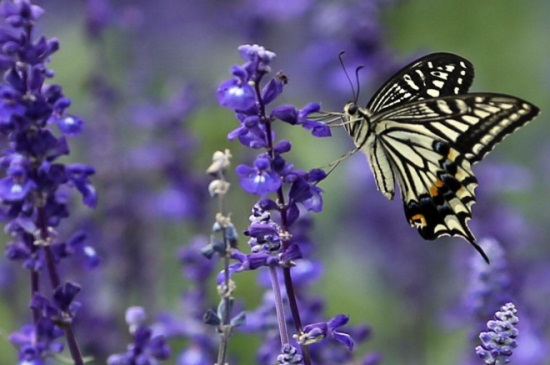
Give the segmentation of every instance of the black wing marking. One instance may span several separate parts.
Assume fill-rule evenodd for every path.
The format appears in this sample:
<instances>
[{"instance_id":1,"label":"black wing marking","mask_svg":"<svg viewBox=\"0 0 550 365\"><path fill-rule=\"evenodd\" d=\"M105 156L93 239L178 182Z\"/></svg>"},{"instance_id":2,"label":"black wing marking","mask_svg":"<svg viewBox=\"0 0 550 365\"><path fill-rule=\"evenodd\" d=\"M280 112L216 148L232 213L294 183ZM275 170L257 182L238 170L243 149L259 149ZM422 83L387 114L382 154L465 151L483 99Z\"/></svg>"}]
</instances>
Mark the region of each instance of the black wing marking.
<instances>
[{"instance_id":1,"label":"black wing marking","mask_svg":"<svg viewBox=\"0 0 550 365\"><path fill-rule=\"evenodd\" d=\"M366 107L373 113L378 113L413 101L467 93L473 81L474 75L473 65L463 57L448 53L433 53L417 60L408 65L389 79L375 94Z\"/></svg>"},{"instance_id":2,"label":"black wing marking","mask_svg":"<svg viewBox=\"0 0 550 365\"><path fill-rule=\"evenodd\" d=\"M462 123L466 123L469 127L466 131L460 134L456 139L455 144L465 155L472 163L478 162L501 141L507 136L530 121L538 115L540 111L536 106L524 100L508 95L489 93L474 93L466 95L462 99L469 105L469 111L458 118Z\"/></svg>"}]
</instances>

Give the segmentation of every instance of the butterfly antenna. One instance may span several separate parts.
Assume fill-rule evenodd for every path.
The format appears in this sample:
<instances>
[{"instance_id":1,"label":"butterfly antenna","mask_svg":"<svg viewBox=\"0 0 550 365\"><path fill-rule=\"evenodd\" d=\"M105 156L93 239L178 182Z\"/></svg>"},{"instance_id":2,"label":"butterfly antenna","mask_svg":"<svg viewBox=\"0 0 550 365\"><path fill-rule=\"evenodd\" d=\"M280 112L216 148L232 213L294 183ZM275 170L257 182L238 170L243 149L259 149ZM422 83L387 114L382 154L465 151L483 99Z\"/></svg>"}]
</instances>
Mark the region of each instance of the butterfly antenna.
<instances>
[{"instance_id":1,"label":"butterfly antenna","mask_svg":"<svg viewBox=\"0 0 550 365\"><path fill-rule=\"evenodd\" d=\"M339 59L341 66L348 81L351 87L353 95L353 99L355 103L356 102L358 98L358 94L356 94L354 85L347 71L343 60L343 56L345 53L345 51L341 51L339 54Z\"/></svg>"},{"instance_id":2,"label":"butterfly antenna","mask_svg":"<svg viewBox=\"0 0 550 365\"><path fill-rule=\"evenodd\" d=\"M356 68L355 73L355 80L357 87L357 93L358 94L354 95L354 103L357 104L360 93L360 89L359 74L360 70L364 68L364 66L360 66Z\"/></svg>"}]
</instances>

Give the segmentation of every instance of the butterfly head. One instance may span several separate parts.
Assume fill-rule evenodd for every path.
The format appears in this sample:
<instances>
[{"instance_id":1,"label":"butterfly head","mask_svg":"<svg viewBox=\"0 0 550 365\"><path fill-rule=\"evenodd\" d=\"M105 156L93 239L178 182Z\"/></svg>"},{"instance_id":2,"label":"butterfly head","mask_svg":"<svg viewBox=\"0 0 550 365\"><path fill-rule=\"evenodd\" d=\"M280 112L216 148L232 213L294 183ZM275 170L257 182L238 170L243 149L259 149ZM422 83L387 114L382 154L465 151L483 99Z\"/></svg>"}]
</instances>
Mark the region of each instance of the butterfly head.
<instances>
[{"instance_id":1,"label":"butterfly head","mask_svg":"<svg viewBox=\"0 0 550 365\"><path fill-rule=\"evenodd\" d=\"M345 116L349 119L355 119L355 117L357 117L359 113L359 108L356 104L355 102L348 102L345 106L344 108L344 112Z\"/></svg>"},{"instance_id":2,"label":"butterfly head","mask_svg":"<svg viewBox=\"0 0 550 365\"><path fill-rule=\"evenodd\" d=\"M344 121L343 125L347 132L353 139L357 147L362 146L365 142L366 137L370 134L370 116L367 109L363 109L357 106L356 102L348 102L345 106L343 116L345 120Z\"/></svg>"}]
</instances>

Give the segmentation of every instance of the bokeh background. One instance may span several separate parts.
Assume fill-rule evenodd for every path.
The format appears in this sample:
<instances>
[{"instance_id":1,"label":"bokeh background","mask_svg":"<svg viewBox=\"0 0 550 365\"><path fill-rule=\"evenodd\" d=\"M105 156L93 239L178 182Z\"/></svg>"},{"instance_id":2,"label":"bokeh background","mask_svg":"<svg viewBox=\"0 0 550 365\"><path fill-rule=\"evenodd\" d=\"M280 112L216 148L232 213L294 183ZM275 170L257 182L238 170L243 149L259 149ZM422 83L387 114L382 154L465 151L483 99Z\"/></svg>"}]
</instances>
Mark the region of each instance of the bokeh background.
<instances>
[{"instance_id":1,"label":"bokeh background","mask_svg":"<svg viewBox=\"0 0 550 365\"><path fill-rule=\"evenodd\" d=\"M473 62L477 73L472 90L505 93L528 99L543 111L535 121L500 144L475 170L480 184L471 227L482 244L499 244L507 263L502 270L506 278L502 287L520 310L520 338L513 364L550 364L550 310L547 299L550 294L550 218L547 207L550 188L549 110L550 106L549 31L550 2L543 0L520 1L512 0L358 0L342 1L278 0L126 1L91 0L87 1L36 1L47 11L37 27L39 33L60 39L61 50L53 56L51 66L56 72L55 80L73 100L71 111L87 120L84 134L70 141L75 159L93 165L98 171L93 180L100 197L96 211L86 211L75 198L73 214L61 230L85 229L103 259L101 267L90 271L77 262L64 265L64 277L83 284L81 317L75 330L86 354L95 357L94 364L103 364L108 353L123 352L129 340L123 312L128 305L142 305L154 321L156 312L184 313L179 298L190 284L183 278L177 252L198 234L210 235L216 204L207 195L208 177L204 173L215 150L231 149L235 164L252 161L253 155L236 142L226 141L226 134L238 125L234 115L216 103L215 92L218 84L229 77L229 66L242 63L236 48L244 43L257 43L278 54L271 67L290 76L282 100L300 107L311 101L321 102L324 110L338 112L353 95L337 58L342 49L348 71L361 64L361 99L364 104L381 83L404 64L433 51L453 52ZM475 251L459 237L425 242L407 225L400 201L386 201L376 190L365 156L358 154L343 162L321 186L324 190L324 211L313 217L314 256L324 264L324 273L311 290L325 300L327 316L345 312L354 324L368 323L372 329L372 338L357 348L358 355L367 352L381 353L385 364L482 364L472 356L476 344L471 337L491 317L476 318L471 300L479 270ZM0 261L0 331L8 335L28 319L28 274L13 262ZM289 158L302 169L325 166L353 147L341 129L331 138L318 140L302 129L282 126L279 133L294 142ZM245 230L255 197L240 193L234 174L227 206L239 231ZM238 298L246 309L252 309L262 300L254 272L236 276ZM239 364L252 364L259 341L255 336L237 333L229 345ZM15 363L16 351L3 335L0 341L0 365ZM172 341L175 355L187 345L184 339ZM213 282L211 306L217 305Z\"/></svg>"}]
</instances>

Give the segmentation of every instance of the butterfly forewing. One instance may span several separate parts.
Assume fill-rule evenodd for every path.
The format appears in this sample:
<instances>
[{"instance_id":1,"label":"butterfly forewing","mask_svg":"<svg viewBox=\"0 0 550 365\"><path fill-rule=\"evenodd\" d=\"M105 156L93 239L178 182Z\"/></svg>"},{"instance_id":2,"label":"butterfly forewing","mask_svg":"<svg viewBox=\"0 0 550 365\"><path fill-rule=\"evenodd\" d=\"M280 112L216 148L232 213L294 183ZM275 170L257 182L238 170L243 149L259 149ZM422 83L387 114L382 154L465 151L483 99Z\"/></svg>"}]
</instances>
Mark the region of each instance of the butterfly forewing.
<instances>
[{"instance_id":1,"label":"butterfly forewing","mask_svg":"<svg viewBox=\"0 0 550 365\"><path fill-rule=\"evenodd\" d=\"M512 96L488 93L467 93L472 83L474 73L472 64L459 56L445 53L436 53L415 61L392 77L376 94L365 109L346 107L345 114L349 123L346 129L359 149L365 152L370 162L378 188L390 200L394 193L394 181L398 180L407 220L426 239L432 240L444 235L458 235L464 237L487 259L467 225L475 199L474 191L477 186L477 181L470 166L480 160L506 136L535 117L539 111L533 104ZM358 110L353 115L348 110Z\"/></svg>"},{"instance_id":2,"label":"butterfly forewing","mask_svg":"<svg viewBox=\"0 0 550 365\"><path fill-rule=\"evenodd\" d=\"M367 109L374 113L382 112L383 110L392 109L409 102L445 96L463 94L468 91L473 81L474 73L472 64L465 59L456 55L447 53L434 53L414 61L390 78L376 93L367 106Z\"/></svg>"},{"instance_id":3,"label":"butterfly forewing","mask_svg":"<svg viewBox=\"0 0 550 365\"><path fill-rule=\"evenodd\" d=\"M455 143L472 163L479 161L489 152L505 137L527 123L539 114L539 109L530 103L515 97L499 94L470 94L463 98L469 104L469 112L457 118L463 125L468 127L466 131L458 136Z\"/></svg>"}]
</instances>

